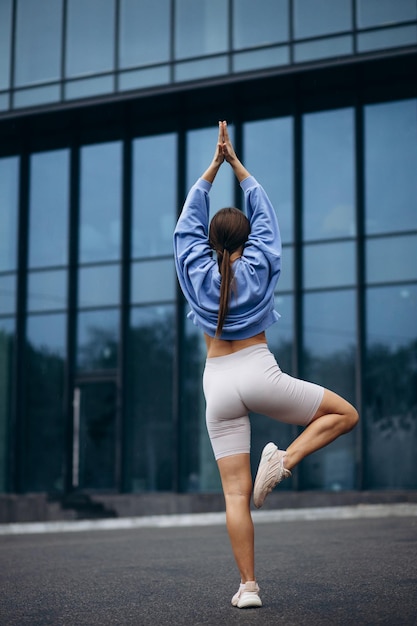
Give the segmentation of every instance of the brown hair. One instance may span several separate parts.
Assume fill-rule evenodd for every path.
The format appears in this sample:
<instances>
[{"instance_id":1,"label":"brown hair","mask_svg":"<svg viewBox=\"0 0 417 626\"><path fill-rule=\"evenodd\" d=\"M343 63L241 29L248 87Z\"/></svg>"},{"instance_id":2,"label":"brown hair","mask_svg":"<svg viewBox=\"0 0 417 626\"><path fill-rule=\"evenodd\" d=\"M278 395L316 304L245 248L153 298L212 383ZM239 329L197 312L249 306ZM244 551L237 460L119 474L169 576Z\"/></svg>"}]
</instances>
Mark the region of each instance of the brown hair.
<instances>
[{"instance_id":1,"label":"brown hair","mask_svg":"<svg viewBox=\"0 0 417 626\"><path fill-rule=\"evenodd\" d=\"M246 216L237 208L230 207L219 210L211 220L209 231L209 241L212 248L216 251L219 270L221 277L221 284L218 320L215 337L220 337L226 317L229 309L230 295L233 284L233 274L230 261L230 255L245 244L250 234L250 223Z\"/></svg>"}]
</instances>

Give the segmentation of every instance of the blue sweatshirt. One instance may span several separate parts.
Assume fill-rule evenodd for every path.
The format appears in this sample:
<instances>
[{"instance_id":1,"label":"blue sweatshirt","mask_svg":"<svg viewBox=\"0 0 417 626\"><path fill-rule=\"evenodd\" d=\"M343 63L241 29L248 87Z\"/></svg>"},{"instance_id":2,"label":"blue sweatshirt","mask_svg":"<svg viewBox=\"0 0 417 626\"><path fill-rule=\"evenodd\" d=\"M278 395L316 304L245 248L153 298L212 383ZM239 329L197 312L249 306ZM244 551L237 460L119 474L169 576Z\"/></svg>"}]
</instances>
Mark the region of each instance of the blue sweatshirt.
<instances>
[{"instance_id":1,"label":"blue sweatshirt","mask_svg":"<svg viewBox=\"0 0 417 626\"><path fill-rule=\"evenodd\" d=\"M274 291L281 271L281 240L277 218L274 210L265 191L255 178L251 176L241 181L241 187L244 192L246 213L251 225L251 232L241 257L232 262L236 289L234 288L230 298L229 309L220 339L237 340L249 338L265 330L280 318L274 307ZM221 276L208 239L209 216L209 192L212 185L204 179L200 178L189 191L185 203L174 232L174 248L176 269L179 282L184 295L191 309L188 316L195 324L211 337L215 336L219 309Z\"/></svg>"}]
</instances>

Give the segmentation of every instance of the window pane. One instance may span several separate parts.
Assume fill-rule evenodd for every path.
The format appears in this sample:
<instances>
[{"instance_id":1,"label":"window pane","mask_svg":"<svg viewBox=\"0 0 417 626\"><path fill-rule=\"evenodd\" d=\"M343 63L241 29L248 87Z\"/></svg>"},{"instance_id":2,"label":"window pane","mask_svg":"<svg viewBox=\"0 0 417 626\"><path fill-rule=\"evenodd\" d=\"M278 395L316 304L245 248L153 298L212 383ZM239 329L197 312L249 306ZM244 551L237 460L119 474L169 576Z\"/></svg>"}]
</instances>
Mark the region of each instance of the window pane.
<instances>
[{"instance_id":1,"label":"window pane","mask_svg":"<svg viewBox=\"0 0 417 626\"><path fill-rule=\"evenodd\" d=\"M278 42L287 41L289 37L289 13L288 0L257 0L257 3L252 0L233 0L233 47L236 49L262 45L272 44Z\"/></svg>"},{"instance_id":2,"label":"window pane","mask_svg":"<svg viewBox=\"0 0 417 626\"><path fill-rule=\"evenodd\" d=\"M4 314L9 315L15 313L16 305L16 287L17 281L16 274L14 273L0 276L0 314Z\"/></svg>"},{"instance_id":3,"label":"window pane","mask_svg":"<svg viewBox=\"0 0 417 626\"><path fill-rule=\"evenodd\" d=\"M127 456L129 464L128 474L130 482L129 488L133 491L171 491L173 487L173 471L175 459L175 452L172 409L173 411L173 377L175 334L175 312L173 306L157 307L132 308L129 334L128 399L128 421Z\"/></svg>"},{"instance_id":4,"label":"window pane","mask_svg":"<svg viewBox=\"0 0 417 626\"><path fill-rule=\"evenodd\" d=\"M69 194L69 150L61 150L50 152L32 154L30 161L31 172L30 181L30 190L29 267L38 267L68 264L68 216Z\"/></svg>"},{"instance_id":5,"label":"window pane","mask_svg":"<svg viewBox=\"0 0 417 626\"><path fill-rule=\"evenodd\" d=\"M356 328L355 301L355 291L347 290L323 293L305 294L304 299L304 364L303 375L306 379L324 386L341 395L355 405ZM327 489L336 491L355 488L356 482L355 474L356 458L356 430L336 440L329 446L302 461L300 468L300 489Z\"/></svg>"},{"instance_id":6,"label":"window pane","mask_svg":"<svg viewBox=\"0 0 417 626\"><path fill-rule=\"evenodd\" d=\"M417 19L417 6L415 0L403 0L394 2L391 0L357 0L357 12L358 26L361 28L386 25L397 22Z\"/></svg>"},{"instance_id":7,"label":"window pane","mask_svg":"<svg viewBox=\"0 0 417 626\"><path fill-rule=\"evenodd\" d=\"M106 265L104 266L79 268L79 288L78 307L82 308L103 306L110 305L118 305L120 298L120 265Z\"/></svg>"},{"instance_id":8,"label":"window pane","mask_svg":"<svg viewBox=\"0 0 417 626\"><path fill-rule=\"evenodd\" d=\"M26 376L26 409L24 471L24 491L34 491L61 492L64 488L64 477L67 425L64 412L64 373L66 345L66 315L49 315L45 316L29 316L27 324Z\"/></svg>"},{"instance_id":9,"label":"window pane","mask_svg":"<svg viewBox=\"0 0 417 626\"><path fill-rule=\"evenodd\" d=\"M175 288L176 284L174 262L170 259L166 260L144 261L132 264L132 278L131 289L132 293L131 297L132 303L143 304L157 302L175 300Z\"/></svg>"},{"instance_id":10,"label":"window pane","mask_svg":"<svg viewBox=\"0 0 417 626\"><path fill-rule=\"evenodd\" d=\"M292 291L294 288L294 246L284 246L282 252L282 264L281 273L279 278L278 289L278 293L281 293L285 291Z\"/></svg>"},{"instance_id":11,"label":"window pane","mask_svg":"<svg viewBox=\"0 0 417 626\"><path fill-rule=\"evenodd\" d=\"M294 49L294 58L295 62L300 62L332 57L348 55L353 53L353 40L351 36L341 36L295 44Z\"/></svg>"},{"instance_id":12,"label":"window pane","mask_svg":"<svg viewBox=\"0 0 417 626\"><path fill-rule=\"evenodd\" d=\"M303 156L303 235L306 240L350 236L355 235L355 187L354 164L354 118L352 109L342 109L304 115L303 121L304 145Z\"/></svg>"},{"instance_id":13,"label":"window pane","mask_svg":"<svg viewBox=\"0 0 417 626\"><path fill-rule=\"evenodd\" d=\"M43 271L41 272L30 272L28 276L28 311L43 311L65 309L67 300L67 271Z\"/></svg>"},{"instance_id":14,"label":"window pane","mask_svg":"<svg viewBox=\"0 0 417 626\"><path fill-rule=\"evenodd\" d=\"M19 208L18 203L19 165L19 161L17 157L6 158L0 159L0 221L1 225L0 232L0 271L16 270L17 256L17 224Z\"/></svg>"},{"instance_id":15,"label":"window pane","mask_svg":"<svg viewBox=\"0 0 417 626\"><path fill-rule=\"evenodd\" d=\"M121 91L125 90L140 89L169 83L171 79L170 74L170 67L167 65L140 70L134 70L120 73L119 78L119 90Z\"/></svg>"},{"instance_id":16,"label":"window pane","mask_svg":"<svg viewBox=\"0 0 417 626\"><path fill-rule=\"evenodd\" d=\"M102 310L87 312L82 312L78 314L77 341L77 366L78 370L89 371L114 369L117 367L119 346L119 309L114 310Z\"/></svg>"},{"instance_id":17,"label":"window pane","mask_svg":"<svg viewBox=\"0 0 417 626\"><path fill-rule=\"evenodd\" d=\"M365 372L365 449L367 456L365 464L366 472L366 487L375 489L382 488L416 489L417 485L417 382L416 359L417 335L417 288L414 284L394 287L370 288L367 292L367 350ZM383 460L388 458L395 459L395 471Z\"/></svg>"},{"instance_id":18,"label":"window pane","mask_svg":"<svg viewBox=\"0 0 417 626\"><path fill-rule=\"evenodd\" d=\"M45 0L35 3L31 0L18 0L17 5L16 26L15 85L20 86L45 81L56 80L60 79L61 57L62 9L62 0Z\"/></svg>"},{"instance_id":19,"label":"window pane","mask_svg":"<svg viewBox=\"0 0 417 626\"><path fill-rule=\"evenodd\" d=\"M80 262L92 262L104 260L112 260L120 258L121 238L121 193L122 155L121 144L117 142L84 147L81 151L81 186L80 209L81 213L80 248Z\"/></svg>"},{"instance_id":20,"label":"window pane","mask_svg":"<svg viewBox=\"0 0 417 626\"><path fill-rule=\"evenodd\" d=\"M177 177L177 134L170 134L137 139L133 143L133 208L132 257L138 257L155 256L167 254L172 254L172 234L174 230L177 213L177 189L176 185Z\"/></svg>"},{"instance_id":21,"label":"window pane","mask_svg":"<svg viewBox=\"0 0 417 626\"><path fill-rule=\"evenodd\" d=\"M248 71L256 69L271 67L288 64L290 59L288 46L280 46L275 48L270 48L246 52L237 53L233 55L233 71L235 72Z\"/></svg>"},{"instance_id":22,"label":"window pane","mask_svg":"<svg viewBox=\"0 0 417 626\"><path fill-rule=\"evenodd\" d=\"M120 11L120 35L119 40L120 44L119 65L122 69L135 66L168 61L170 57L170 0L160 0L155 3L151 3L147 0L121 0Z\"/></svg>"},{"instance_id":23,"label":"window pane","mask_svg":"<svg viewBox=\"0 0 417 626\"><path fill-rule=\"evenodd\" d=\"M353 286L356 280L355 263L355 246L353 242L337 242L326 244L316 244L304 246L303 262L304 282L304 288L311 289L324 287Z\"/></svg>"},{"instance_id":24,"label":"window pane","mask_svg":"<svg viewBox=\"0 0 417 626\"><path fill-rule=\"evenodd\" d=\"M417 99L411 99L402 101L373 105L365 107L365 172L366 230L368 234L417 229Z\"/></svg>"},{"instance_id":25,"label":"window pane","mask_svg":"<svg viewBox=\"0 0 417 626\"><path fill-rule=\"evenodd\" d=\"M249 171L255 176L265 189L276 211L279 221L282 239L285 243L293 241L293 120L289 117L285 117L246 123L243 128L244 156L244 162Z\"/></svg>"},{"instance_id":26,"label":"window pane","mask_svg":"<svg viewBox=\"0 0 417 626\"><path fill-rule=\"evenodd\" d=\"M14 342L15 322L14 318L0 318L0 492L6 491L7 481L8 456L9 444L9 425L11 421L11 406L13 371L13 350Z\"/></svg>"},{"instance_id":27,"label":"window pane","mask_svg":"<svg viewBox=\"0 0 417 626\"><path fill-rule=\"evenodd\" d=\"M371 50L378 49L391 48L403 46L413 45L417 43L417 26L406 26L397 28L385 29L380 31L360 33L358 35L358 52L365 52Z\"/></svg>"},{"instance_id":28,"label":"window pane","mask_svg":"<svg viewBox=\"0 0 417 626\"><path fill-rule=\"evenodd\" d=\"M114 69L114 25L115 11L114 0L73 0L68 0L67 17L67 43L66 66L66 76L73 77L85 74L102 72Z\"/></svg>"},{"instance_id":29,"label":"window pane","mask_svg":"<svg viewBox=\"0 0 417 626\"><path fill-rule=\"evenodd\" d=\"M403 236L399 237L381 238L368 240L366 244L366 278L368 283L399 281L417 280L417 236Z\"/></svg>"},{"instance_id":30,"label":"window pane","mask_svg":"<svg viewBox=\"0 0 417 626\"><path fill-rule=\"evenodd\" d=\"M186 172L187 188L189 189L205 171L213 156L213 152L216 145L218 134L218 130L216 126L211 127L188 132L186 140L187 154ZM218 210L223 207L234 205L234 176L231 168L222 167L219 171L214 184L210 192L210 218ZM229 133L233 142L233 127L229 125Z\"/></svg>"},{"instance_id":31,"label":"window pane","mask_svg":"<svg viewBox=\"0 0 417 626\"><path fill-rule=\"evenodd\" d=\"M351 0L339 0L336 2L333 0L294 0L294 30L296 39L301 38L313 37L352 29L352 23Z\"/></svg>"},{"instance_id":32,"label":"window pane","mask_svg":"<svg viewBox=\"0 0 417 626\"><path fill-rule=\"evenodd\" d=\"M177 82L212 76L216 76L228 73L228 59L224 54L224 56L200 60L181 63L177 63L174 68L174 77Z\"/></svg>"},{"instance_id":33,"label":"window pane","mask_svg":"<svg viewBox=\"0 0 417 626\"><path fill-rule=\"evenodd\" d=\"M12 23L12 0L3 0L0 4L0 89L8 89L10 85L9 83L10 79L10 62Z\"/></svg>"},{"instance_id":34,"label":"window pane","mask_svg":"<svg viewBox=\"0 0 417 626\"><path fill-rule=\"evenodd\" d=\"M228 46L228 4L222 0L187 0L177 0L175 4L175 57L178 59L210 54L227 51Z\"/></svg>"},{"instance_id":35,"label":"window pane","mask_svg":"<svg viewBox=\"0 0 417 626\"><path fill-rule=\"evenodd\" d=\"M60 100L60 85L58 84L42 87L38 87L18 90L13 93L13 107L14 109L40 105Z\"/></svg>"},{"instance_id":36,"label":"window pane","mask_svg":"<svg viewBox=\"0 0 417 626\"><path fill-rule=\"evenodd\" d=\"M65 93L65 98L67 100L98 95L112 92L114 88L114 79L113 75L108 75L99 77L77 80L68 82L64 85Z\"/></svg>"}]
</instances>

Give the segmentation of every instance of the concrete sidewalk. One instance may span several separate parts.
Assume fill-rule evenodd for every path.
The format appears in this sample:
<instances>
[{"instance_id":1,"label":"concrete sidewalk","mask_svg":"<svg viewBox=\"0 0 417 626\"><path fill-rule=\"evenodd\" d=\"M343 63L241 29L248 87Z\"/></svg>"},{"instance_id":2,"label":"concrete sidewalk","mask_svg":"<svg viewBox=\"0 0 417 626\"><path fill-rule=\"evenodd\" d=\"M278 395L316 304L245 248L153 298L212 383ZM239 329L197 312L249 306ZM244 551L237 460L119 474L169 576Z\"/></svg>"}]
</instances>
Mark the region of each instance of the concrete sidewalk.
<instances>
[{"instance_id":1,"label":"concrete sidewalk","mask_svg":"<svg viewBox=\"0 0 417 626\"><path fill-rule=\"evenodd\" d=\"M322 626L367 625L414 626L417 622L417 513L414 505L364 506L356 507L334 507L330 510L260 511L255 513L257 574L264 606L259 609L240 610L231 606L230 600L239 583L224 523L219 513L204 517L191 516L168 520L165 516L142 522L142 526L103 528L104 522L133 524L132 520L100 520L87 529L80 526L83 522L72 522L72 532L44 525L43 531L4 534L0 538L0 625L5 626L89 626L102 625L147 626L252 625Z\"/></svg>"}]
</instances>

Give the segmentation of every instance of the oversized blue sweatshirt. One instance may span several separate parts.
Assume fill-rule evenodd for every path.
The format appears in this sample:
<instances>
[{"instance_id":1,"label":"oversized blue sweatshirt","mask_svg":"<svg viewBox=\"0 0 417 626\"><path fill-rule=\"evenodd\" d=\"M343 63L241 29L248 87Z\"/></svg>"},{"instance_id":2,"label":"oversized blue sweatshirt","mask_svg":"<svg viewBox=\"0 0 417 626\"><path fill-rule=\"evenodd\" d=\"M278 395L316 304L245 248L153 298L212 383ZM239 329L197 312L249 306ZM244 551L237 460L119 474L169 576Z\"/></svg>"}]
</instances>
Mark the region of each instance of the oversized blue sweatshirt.
<instances>
[{"instance_id":1,"label":"oversized blue sweatshirt","mask_svg":"<svg viewBox=\"0 0 417 626\"><path fill-rule=\"evenodd\" d=\"M281 271L281 238L276 214L266 193L254 177L250 176L241 182L241 187L244 192L246 213L251 225L251 231L241 256L233 262L234 288L230 298L229 309L220 339L231 340L245 339L264 331L280 317L274 308L274 291ZM200 178L189 191L174 232L174 248L176 269L179 282L184 295L191 309L188 316L195 324L211 337L215 336L219 309L221 276L208 239L209 217L209 192L212 185L204 179Z\"/></svg>"}]
</instances>

